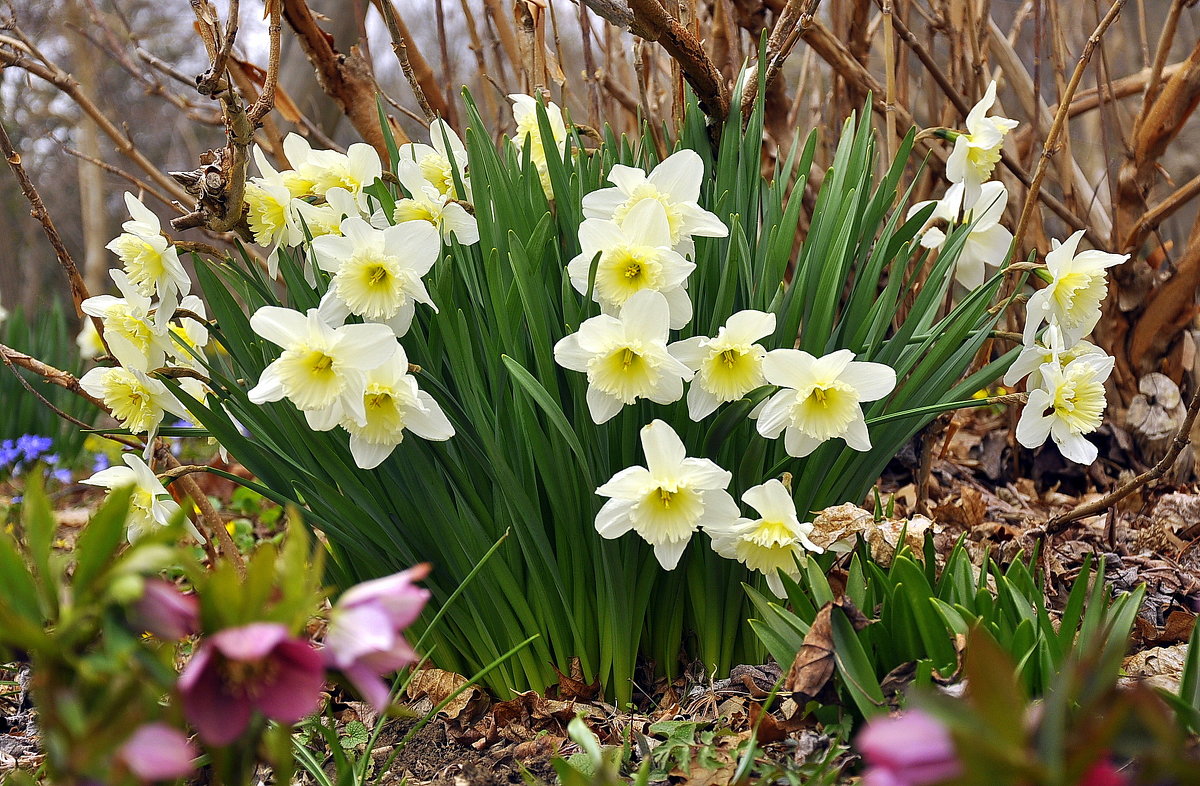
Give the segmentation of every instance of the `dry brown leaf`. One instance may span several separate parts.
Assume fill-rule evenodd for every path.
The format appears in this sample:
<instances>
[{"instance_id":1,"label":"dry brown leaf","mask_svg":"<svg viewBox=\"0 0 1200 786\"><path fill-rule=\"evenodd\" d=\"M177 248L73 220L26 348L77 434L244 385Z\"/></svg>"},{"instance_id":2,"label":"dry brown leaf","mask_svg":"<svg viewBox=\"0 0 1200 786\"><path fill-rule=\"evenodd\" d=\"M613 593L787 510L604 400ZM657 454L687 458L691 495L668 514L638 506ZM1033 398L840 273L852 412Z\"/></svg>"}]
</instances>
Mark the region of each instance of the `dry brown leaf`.
<instances>
[{"instance_id":1,"label":"dry brown leaf","mask_svg":"<svg viewBox=\"0 0 1200 786\"><path fill-rule=\"evenodd\" d=\"M427 699L435 706L440 703L461 687L467 684L466 678L456 673L434 668L418 670L413 676L405 693L410 700L417 701L421 699ZM481 704L486 698L478 688L470 687L460 693L441 710L440 714L449 719L458 718L469 706Z\"/></svg>"},{"instance_id":2,"label":"dry brown leaf","mask_svg":"<svg viewBox=\"0 0 1200 786\"><path fill-rule=\"evenodd\" d=\"M831 617L835 613L845 614L856 631L864 628L869 622L848 598L839 598L825 604L818 612L789 670L783 686L801 706L818 695L832 676L835 667Z\"/></svg>"},{"instance_id":3,"label":"dry brown leaf","mask_svg":"<svg viewBox=\"0 0 1200 786\"><path fill-rule=\"evenodd\" d=\"M1169 647L1159 647L1141 651L1126 658L1123 663L1122 670L1128 676L1121 678L1120 682L1126 686L1138 684L1161 688L1172 693L1178 692L1187 655L1187 644L1179 644Z\"/></svg>"}]
</instances>

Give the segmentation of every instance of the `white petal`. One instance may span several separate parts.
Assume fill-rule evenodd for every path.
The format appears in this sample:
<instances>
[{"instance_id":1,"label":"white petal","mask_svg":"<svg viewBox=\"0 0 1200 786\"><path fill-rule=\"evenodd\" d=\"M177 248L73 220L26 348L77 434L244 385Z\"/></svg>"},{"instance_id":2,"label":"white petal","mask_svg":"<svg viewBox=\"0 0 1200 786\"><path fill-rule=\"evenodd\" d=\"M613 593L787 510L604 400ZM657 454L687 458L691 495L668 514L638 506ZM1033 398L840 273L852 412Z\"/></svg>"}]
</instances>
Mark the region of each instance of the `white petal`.
<instances>
[{"instance_id":1,"label":"white petal","mask_svg":"<svg viewBox=\"0 0 1200 786\"><path fill-rule=\"evenodd\" d=\"M665 340L669 331L669 307L665 297L659 292L652 290L641 290L627 299L620 312L620 319L628 335L635 336L645 341Z\"/></svg>"},{"instance_id":2,"label":"white petal","mask_svg":"<svg viewBox=\"0 0 1200 786\"><path fill-rule=\"evenodd\" d=\"M861 411L860 411L855 419L850 422L842 436L847 445L853 449L862 452L867 452L871 450L871 443L868 429Z\"/></svg>"},{"instance_id":3,"label":"white petal","mask_svg":"<svg viewBox=\"0 0 1200 786\"><path fill-rule=\"evenodd\" d=\"M796 520L796 510L794 501L789 491L778 479L770 479L764 483L749 489L741 495L742 500L756 510L763 519L786 522Z\"/></svg>"},{"instance_id":4,"label":"white petal","mask_svg":"<svg viewBox=\"0 0 1200 786\"><path fill-rule=\"evenodd\" d=\"M798 458L806 457L818 448L824 442L806 434L794 427L788 427L785 432L785 449L789 455Z\"/></svg>"},{"instance_id":5,"label":"white petal","mask_svg":"<svg viewBox=\"0 0 1200 786\"><path fill-rule=\"evenodd\" d=\"M371 442L356 435L352 435L349 442L349 446L356 465L362 469L373 469L383 462L395 449L396 444Z\"/></svg>"},{"instance_id":6,"label":"white petal","mask_svg":"<svg viewBox=\"0 0 1200 786\"><path fill-rule=\"evenodd\" d=\"M250 325L256 334L281 347L289 347L308 335L308 316L298 311L277 306L262 306L251 316Z\"/></svg>"},{"instance_id":7,"label":"white petal","mask_svg":"<svg viewBox=\"0 0 1200 786\"><path fill-rule=\"evenodd\" d=\"M658 485L648 469L641 466L632 466L618 472L607 482L596 489L595 494L629 502L637 502Z\"/></svg>"},{"instance_id":8,"label":"white petal","mask_svg":"<svg viewBox=\"0 0 1200 786\"><path fill-rule=\"evenodd\" d=\"M849 363L841 373L839 379L854 387L862 401L874 401L884 397L894 390L897 380L895 370L885 364L871 362L855 361Z\"/></svg>"},{"instance_id":9,"label":"white petal","mask_svg":"<svg viewBox=\"0 0 1200 786\"><path fill-rule=\"evenodd\" d=\"M423 410L419 409L410 410L406 420L406 426L415 434L423 439L431 441L443 441L452 437L455 432L453 427L441 408L433 398L427 393L422 391L418 393L418 400L423 406Z\"/></svg>"},{"instance_id":10,"label":"white petal","mask_svg":"<svg viewBox=\"0 0 1200 786\"><path fill-rule=\"evenodd\" d=\"M284 395L284 389L277 370L278 360L267 366L262 373L256 386L247 393L251 402L258 404L281 400Z\"/></svg>"},{"instance_id":11,"label":"white petal","mask_svg":"<svg viewBox=\"0 0 1200 786\"><path fill-rule=\"evenodd\" d=\"M704 172L703 160L694 150L683 149L669 156L654 168L647 179L660 191L670 196L674 202L694 202L698 199Z\"/></svg>"},{"instance_id":12,"label":"white petal","mask_svg":"<svg viewBox=\"0 0 1200 786\"><path fill-rule=\"evenodd\" d=\"M591 417L596 424L602 424L613 418L624 406L622 400L590 386L586 395L586 399Z\"/></svg>"},{"instance_id":13,"label":"white petal","mask_svg":"<svg viewBox=\"0 0 1200 786\"><path fill-rule=\"evenodd\" d=\"M723 402L714 395L693 381L688 390L687 400L689 411L689 416L692 421L698 422L714 412Z\"/></svg>"},{"instance_id":14,"label":"white petal","mask_svg":"<svg viewBox=\"0 0 1200 786\"><path fill-rule=\"evenodd\" d=\"M670 541L657 544L654 547L654 553L661 566L665 570L673 570L677 565L682 555L690 541L690 537L677 541Z\"/></svg>"},{"instance_id":15,"label":"white petal","mask_svg":"<svg viewBox=\"0 0 1200 786\"><path fill-rule=\"evenodd\" d=\"M641 429L640 438L650 473L656 477L663 477L675 474L686 456L686 449L682 441L673 429L663 421L656 419Z\"/></svg>"},{"instance_id":16,"label":"white petal","mask_svg":"<svg viewBox=\"0 0 1200 786\"><path fill-rule=\"evenodd\" d=\"M395 335L388 326L374 323L345 325L337 329L336 356L339 361L350 367L365 370L374 368L388 361L395 351L396 345ZM331 353L336 348L331 347Z\"/></svg>"},{"instance_id":17,"label":"white petal","mask_svg":"<svg viewBox=\"0 0 1200 786\"><path fill-rule=\"evenodd\" d=\"M743 310L732 315L725 324L723 336L731 342L741 344L751 344L769 335L773 334L776 328L776 314L753 310Z\"/></svg>"},{"instance_id":18,"label":"white petal","mask_svg":"<svg viewBox=\"0 0 1200 786\"><path fill-rule=\"evenodd\" d=\"M664 206L657 199L642 199L628 212L622 222L621 227L631 242L640 245L655 247L669 247L671 243L671 235L669 222Z\"/></svg>"},{"instance_id":19,"label":"white petal","mask_svg":"<svg viewBox=\"0 0 1200 786\"><path fill-rule=\"evenodd\" d=\"M800 388L812 382L816 358L803 350L785 349L776 349L768 352L764 359L762 368L766 380L771 384L794 388Z\"/></svg>"},{"instance_id":20,"label":"white petal","mask_svg":"<svg viewBox=\"0 0 1200 786\"><path fill-rule=\"evenodd\" d=\"M670 354L693 370L698 370L701 364L708 354L707 350L700 345L710 340L707 336L696 336L672 343L667 347Z\"/></svg>"},{"instance_id":21,"label":"white petal","mask_svg":"<svg viewBox=\"0 0 1200 786\"><path fill-rule=\"evenodd\" d=\"M777 438L782 431L790 424L792 408L795 403L796 394L790 390L784 390L777 393L767 400L759 412L757 420L757 429L762 436L771 439Z\"/></svg>"},{"instance_id":22,"label":"white petal","mask_svg":"<svg viewBox=\"0 0 1200 786\"><path fill-rule=\"evenodd\" d=\"M682 470L689 484L694 488L705 490L727 489L732 480L732 473L723 469L714 462L708 459L696 458L686 458L681 463Z\"/></svg>"},{"instance_id":23,"label":"white petal","mask_svg":"<svg viewBox=\"0 0 1200 786\"><path fill-rule=\"evenodd\" d=\"M612 499L603 505L597 515L595 522L596 531L604 538L612 539L622 536L631 530L633 525L631 514L632 504L626 500Z\"/></svg>"}]
</instances>

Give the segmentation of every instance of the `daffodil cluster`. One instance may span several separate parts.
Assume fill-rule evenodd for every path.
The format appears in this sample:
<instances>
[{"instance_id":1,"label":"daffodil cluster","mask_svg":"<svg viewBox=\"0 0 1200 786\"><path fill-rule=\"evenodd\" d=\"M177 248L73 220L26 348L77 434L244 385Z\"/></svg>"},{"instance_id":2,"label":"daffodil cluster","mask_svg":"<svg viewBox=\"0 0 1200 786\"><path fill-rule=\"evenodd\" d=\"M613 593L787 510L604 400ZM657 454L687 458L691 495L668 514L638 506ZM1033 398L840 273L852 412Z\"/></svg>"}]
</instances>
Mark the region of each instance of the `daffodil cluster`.
<instances>
[{"instance_id":1,"label":"daffodil cluster","mask_svg":"<svg viewBox=\"0 0 1200 786\"><path fill-rule=\"evenodd\" d=\"M180 387L190 396L203 402L208 393L198 362L208 341L205 308L199 297L189 294L191 283L175 248L163 234L158 217L129 192L123 197L132 219L122 225L123 232L106 246L120 259L122 268L109 270L120 295L97 295L82 301L82 311L101 322L102 332L96 330L90 319L80 335L80 350L87 358L107 354L116 365L94 367L80 378L80 387L89 394L101 400L120 425L135 435L145 435L147 460L157 433L167 413L183 418L191 418L186 408L157 375L162 370L177 376ZM82 482L111 489L132 485L130 540L154 527L164 525L179 509L175 502L162 500L168 493L142 458L128 453L122 458L127 466L105 469Z\"/></svg>"},{"instance_id":2,"label":"daffodil cluster","mask_svg":"<svg viewBox=\"0 0 1200 786\"><path fill-rule=\"evenodd\" d=\"M601 312L555 344L554 354L559 366L588 375L587 406L594 423L603 424L640 399L668 405L683 398L686 382L689 417L695 422L767 385L777 391L756 413L758 433L771 440L782 436L788 454L804 458L829 439L841 439L854 450L869 451L871 444L861 404L883 398L896 387L895 371L883 364L854 361L854 353L844 349L819 358L789 347L769 350L761 343L776 332L776 314L748 309L732 314L714 337L696 335L671 343L670 334L689 325L695 311L686 285L694 269L695 237L725 237L729 230L721 220L698 204L705 167L698 153L684 149L666 158L650 172L615 164L607 175L612 186L585 195L578 234L581 252L566 265L572 287L597 302ZM733 476L707 459L687 458L682 440L664 421L656 420L641 430L647 465L624 469L596 491L609 499L595 519L601 536L612 539L632 530L649 543L663 568L674 569L694 532L705 530L717 552L765 574L772 591L783 594L778 574L796 571L796 556L806 549L819 551L806 537L810 525L800 524L790 492L776 479L746 491L741 498L760 513L759 519L743 518L727 488Z\"/></svg>"},{"instance_id":3,"label":"daffodil cluster","mask_svg":"<svg viewBox=\"0 0 1200 786\"><path fill-rule=\"evenodd\" d=\"M1009 386L1028 376L1029 398L1017 426L1016 438L1024 447L1035 448L1051 438L1066 458L1084 465L1095 461L1099 451L1085 436L1099 428L1106 405L1105 382L1114 368L1114 359L1084 338L1099 322L1102 301L1107 295L1106 269L1124 261L1129 257L1095 250L1077 250L1084 233L1081 229L1061 244L1056 240L1045 259L1046 269L1037 271L1047 284L1028 300L1023 350L1004 379Z\"/></svg>"},{"instance_id":4,"label":"daffodil cluster","mask_svg":"<svg viewBox=\"0 0 1200 786\"><path fill-rule=\"evenodd\" d=\"M1128 257L1095 250L1077 251L1084 233L1081 229L1062 243L1056 240L1037 274L1048 284L1029 297L1022 351L1003 380L1010 387L1028 376L1029 399L1019 421L1016 436L1021 445L1035 448L1051 437L1064 456L1079 463L1091 463L1097 456L1097 448L1084 437L1099 427L1106 404L1104 384L1115 362L1097 347L1083 339L1099 322L1101 302L1107 293L1106 270ZM969 226L955 269L955 279L970 290L983 285L989 267L999 266L1009 255L1014 235L1000 223L1009 199L1004 184L991 179L1006 135L1018 125L1013 119L987 115L997 99L994 80L966 118L966 130L944 132L955 144L945 167L950 186L940 201L918 203L909 210L909 218L932 203L934 208L920 242L924 248L943 249L949 236L942 226Z\"/></svg>"},{"instance_id":5,"label":"daffodil cluster","mask_svg":"<svg viewBox=\"0 0 1200 786\"><path fill-rule=\"evenodd\" d=\"M104 342L98 342L99 334L91 327L93 339L118 365L93 367L80 380L81 388L102 401L121 425L134 434L145 434L149 445L167 412L182 418L189 417L185 408L153 372L166 367L196 371L197 357L209 340L203 303L197 296L189 294L191 281L180 263L176 248L163 236L158 218L132 195L125 193L125 202L133 219L123 224L123 233L107 245L119 257L123 267L109 272L121 296L101 295L88 298L82 304L83 313L101 320ZM183 375L179 384L191 396L203 401L208 391L199 377Z\"/></svg>"},{"instance_id":6,"label":"daffodil cluster","mask_svg":"<svg viewBox=\"0 0 1200 786\"><path fill-rule=\"evenodd\" d=\"M431 144L406 144L399 150L398 179L405 192L390 211L369 191L381 178L383 166L374 148L364 144L351 145L346 153L312 149L302 137L289 134L283 148L292 168L277 172L259 149L254 153L261 175L248 181L246 196L248 218L258 244L272 248L269 273L276 276L279 248L309 242L313 264L328 277L328 286L317 308L303 312L276 306L263 306L249 320L255 333L281 348L282 354L267 367L249 393L250 401L261 404L286 399L303 412L310 427L317 431L346 430L355 464L364 470L378 466L410 432L428 440L447 440L455 431L436 401L418 386L399 338L409 333L418 307L438 311L423 281L438 260L444 243L472 244L478 241L477 227L470 209L465 147L447 124L438 120L430 126ZM315 270L305 270L315 282Z\"/></svg>"}]
</instances>

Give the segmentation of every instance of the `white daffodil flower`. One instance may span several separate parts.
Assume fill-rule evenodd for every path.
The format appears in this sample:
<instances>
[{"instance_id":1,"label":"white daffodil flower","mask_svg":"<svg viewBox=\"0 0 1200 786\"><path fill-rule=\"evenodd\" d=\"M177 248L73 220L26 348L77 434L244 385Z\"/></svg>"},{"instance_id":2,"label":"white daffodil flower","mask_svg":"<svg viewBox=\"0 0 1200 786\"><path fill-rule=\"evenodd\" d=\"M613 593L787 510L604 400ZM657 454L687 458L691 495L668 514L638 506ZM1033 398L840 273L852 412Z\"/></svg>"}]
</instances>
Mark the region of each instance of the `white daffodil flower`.
<instances>
[{"instance_id":1,"label":"white daffodil flower","mask_svg":"<svg viewBox=\"0 0 1200 786\"><path fill-rule=\"evenodd\" d=\"M609 497L597 515L595 525L600 535L607 539L614 539L632 530L653 547L656 558L665 570L675 569L692 535L699 529L726 529L738 516L737 504L726 490L733 476L710 460L686 457L686 447L672 428L661 420L655 420L641 429L641 439L647 466L633 466L620 471L595 491L599 495Z\"/></svg>"},{"instance_id":2,"label":"white daffodil flower","mask_svg":"<svg viewBox=\"0 0 1200 786\"><path fill-rule=\"evenodd\" d=\"M1045 386L1040 370L1045 363L1056 363L1061 367L1080 357L1089 356L1105 357L1106 353L1100 348L1088 341L1082 339L1069 349L1065 349L1061 330L1057 324L1050 324L1039 342L1024 347L1003 378L1003 385L1014 386L1022 379L1028 376L1027 388L1031 389Z\"/></svg>"},{"instance_id":3,"label":"white daffodil flower","mask_svg":"<svg viewBox=\"0 0 1200 786\"><path fill-rule=\"evenodd\" d=\"M616 313L633 294L646 289L656 290L666 297L670 313L670 328L679 330L692 318L692 305L686 289L687 278L696 265L672 250L667 214L661 204L654 200L644 200L632 208L622 225L609 219L588 218L579 226L579 239L582 251L566 265L573 287L582 294L587 294L592 262L599 253L592 295L606 315Z\"/></svg>"},{"instance_id":4,"label":"white daffodil flower","mask_svg":"<svg viewBox=\"0 0 1200 786\"><path fill-rule=\"evenodd\" d=\"M560 155L566 150L567 130L561 109L553 102L546 102L545 109L553 140L543 140L537 114L538 100L526 94L509 94L509 98L513 103L513 114L516 125L516 132L511 140L519 152L523 151L528 139L530 146L530 158L539 175L544 192L549 200L553 198L552 185L549 178L547 163L547 145L556 147Z\"/></svg>"},{"instance_id":5,"label":"white daffodil flower","mask_svg":"<svg viewBox=\"0 0 1200 786\"><path fill-rule=\"evenodd\" d=\"M383 462L403 439L406 430L429 441L445 441L454 435L453 427L436 401L426 392L419 389L416 379L408 373L408 360L403 348L397 345L395 353L381 365L367 372L365 389L362 394L365 420L362 424L349 420L341 424L350 434L350 449L357 466L363 469L371 469Z\"/></svg>"},{"instance_id":6,"label":"white daffodil flower","mask_svg":"<svg viewBox=\"0 0 1200 786\"><path fill-rule=\"evenodd\" d=\"M113 466L100 471L81 482L85 484L102 487L110 491L132 486L127 524L127 540L132 543L144 535L169 523L181 510L154 473L144 461L133 453L126 453L121 457L126 466ZM196 541L202 541L200 534L191 521L184 518L185 524L189 532Z\"/></svg>"},{"instance_id":7,"label":"white daffodil flower","mask_svg":"<svg viewBox=\"0 0 1200 786\"><path fill-rule=\"evenodd\" d=\"M100 399L122 426L134 434L147 434L152 441L167 411L179 417L188 418L187 410L162 382L137 369L121 367L96 367L91 369L80 378L79 383L81 388L94 397Z\"/></svg>"},{"instance_id":8,"label":"white daffodil flower","mask_svg":"<svg viewBox=\"0 0 1200 786\"><path fill-rule=\"evenodd\" d=\"M1073 345L1090 332L1099 321L1101 302L1107 294L1106 269L1128 260L1129 255L1120 255L1094 250L1076 251L1085 231L1079 230L1060 245L1056 240L1045 259L1047 270L1052 277L1052 282L1032 295L1027 304L1027 318L1024 333L1024 343L1029 346L1042 322L1057 323L1062 332L1064 346Z\"/></svg>"},{"instance_id":9,"label":"white daffodil flower","mask_svg":"<svg viewBox=\"0 0 1200 786\"><path fill-rule=\"evenodd\" d=\"M257 145L251 150L262 181L283 185L289 192L291 198L299 198L307 196L316 196L315 181L317 164L313 161L315 153L305 138L293 132L286 136L283 143L284 153L291 168L278 171L270 164L264 153Z\"/></svg>"},{"instance_id":10,"label":"white daffodil flower","mask_svg":"<svg viewBox=\"0 0 1200 786\"><path fill-rule=\"evenodd\" d=\"M854 361L855 354L845 349L817 358L802 350L780 349L769 352L763 362L763 369L767 382L783 388L769 399L759 414L757 425L760 434L768 438L777 438L783 431L786 451L793 457L806 457L827 440L841 438L855 451L870 451L871 443L860 402L877 400L889 394L896 386L896 371L884 364Z\"/></svg>"},{"instance_id":11,"label":"white daffodil flower","mask_svg":"<svg viewBox=\"0 0 1200 786\"><path fill-rule=\"evenodd\" d=\"M666 344L669 332L667 300L655 290L644 290L629 297L618 316L601 315L586 320L576 332L561 339L554 347L555 361L565 368L586 373L589 384L586 399L592 419L597 424L607 422L625 406L643 397L662 405L676 401L683 396L684 381L692 378L693 372L669 353Z\"/></svg>"},{"instance_id":12,"label":"white daffodil flower","mask_svg":"<svg viewBox=\"0 0 1200 786\"><path fill-rule=\"evenodd\" d=\"M978 201L980 186L990 178L996 164L1000 159L1004 136L1019 125L1018 121L1000 116L989 117L985 116L996 101L996 84L994 80L989 85L983 97L970 111L966 119L967 131L956 135L953 149L946 163L947 178L953 183L963 183L965 187L965 199L967 204L974 204Z\"/></svg>"},{"instance_id":13,"label":"white daffodil flower","mask_svg":"<svg viewBox=\"0 0 1200 786\"><path fill-rule=\"evenodd\" d=\"M585 218L605 218L622 226L633 209L642 200L654 200L662 205L667 215L672 247L681 254L690 255L694 250L693 236L722 237L728 236L728 227L714 214L700 207L698 203L705 165L699 155L691 150L683 149L666 158L647 175L643 170L618 164L609 171L608 179L615 187L597 190L584 196L582 205Z\"/></svg>"},{"instance_id":14,"label":"white daffodil flower","mask_svg":"<svg viewBox=\"0 0 1200 786\"><path fill-rule=\"evenodd\" d=\"M152 305L150 298L140 293L130 281L124 271L114 269L109 272L123 297L101 295L88 298L80 305L84 313L102 319L105 340L112 354L122 366L142 371L148 371L161 367L172 344L167 332L167 321L171 315L162 306L151 316Z\"/></svg>"},{"instance_id":15,"label":"white daffodil flower","mask_svg":"<svg viewBox=\"0 0 1200 786\"><path fill-rule=\"evenodd\" d=\"M172 311L179 298L190 291L191 282L178 257L177 249L163 237L159 218L130 193L125 191L124 200L132 219L122 224L123 233L108 243L105 247L119 257L130 282L138 293L146 297L157 295L167 311Z\"/></svg>"},{"instance_id":16,"label":"white daffodil flower","mask_svg":"<svg viewBox=\"0 0 1200 786\"><path fill-rule=\"evenodd\" d=\"M382 176L382 163L375 148L366 143L354 143L349 146L345 154L330 150L313 150L309 156L310 174L314 181L313 190L316 194L324 195L332 188L341 187L356 197Z\"/></svg>"},{"instance_id":17,"label":"white daffodil flower","mask_svg":"<svg viewBox=\"0 0 1200 786\"><path fill-rule=\"evenodd\" d=\"M724 528L709 527L707 531L712 539L712 547L722 557L738 560L750 569L764 574L769 588L777 596L783 599L786 595L780 574L799 577L799 569L796 560L804 555L805 550L820 553L824 550L807 538L814 525L799 521L792 495L782 482L775 478L749 489L742 496L742 500L761 514L759 519L739 518Z\"/></svg>"},{"instance_id":18,"label":"white daffodil flower","mask_svg":"<svg viewBox=\"0 0 1200 786\"><path fill-rule=\"evenodd\" d=\"M942 221L952 224L972 224L971 228L956 262L954 274L956 280L966 288L974 289L983 285L987 266L998 267L1006 258L1013 239L1012 233L1000 223L1008 201L1008 192L1004 185L995 180L982 184L979 200L963 211L964 183L957 183L952 185L941 200L917 203L909 210L908 217L912 217L921 209L930 204L937 205L929 221ZM937 226L932 226L923 233L920 243L923 247L940 249L946 244L947 234Z\"/></svg>"},{"instance_id":19,"label":"white daffodil flower","mask_svg":"<svg viewBox=\"0 0 1200 786\"><path fill-rule=\"evenodd\" d=\"M298 240L294 216L291 206L293 197L287 187L280 182L273 182L259 178L249 178L244 189L244 197L247 207L247 220L256 244L273 250L282 245L294 245ZM278 271L270 271L273 278Z\"/></svg>"},{"instance_id":20,"label":"white daffodil flower","mask_svg":"<svg viewBox=\"0 0 1200 786\"><path fill-rule=\"evenodd\" d=\"M1024 447L1033 448L1043 444L1049 436L1065 458L1081 464L1091 464L1098 456L1097 447L1083 437L1099 428L1106 405L1104 383L1116 363L1112 357L1091 354L1074 359L1063 367L1056 362L1044 364L1040 370L1044 386L1032 390L1017 425L1016 438Z\"/></svg>"},{"instance_id":21,"label":"white daffodil flower","mask_svg":"<svg viewBox=\"0 0 1200 786\"><path fill-rule=\"evenodd\" d=\"M396 336L402 336L408 331L415 313L415 302L424 303L437 310L421 279L437 260L441 247L439 235L433 225L425 221L408 221L379 231L359 216L345 218L341 225L342 236L325 235L312 240L317 265L333 274L328 293L322 303L322 315L330 322L340 322L349 314L355 314L369 321L385 323L392 328Z\"/></svg>"},{"instance_id":22,"label":"white daffodil flower","mask_svg":"<svg viewBox=\"0 0 1200 786\"><path fill-rule=\"evenodd\" d=\"M439 118L431 122L429 130L430 144L411 143L400 146L398 156L401 162L411 161L416 164L423 179L429 182L440 194L452 199L470 201L470 180L465 170L468 161L467 152L461 140L449 125ZM463 184L464 194L457 193L454 176L456 166Z\"/></svg>"},{"instance_id":23,"label":"white daffodil flower","mask_svg":"<svg viewBox=\"0 0 1200 786\"><path fill-rule=\"evenodd\" d=\"M397 199L393 216L397 224L409 221L425 221L437 228L443 241L448 244L452 235L461 245L471 245L478 242L479 236L476 219L464 207L425 179L418 165L410 161L400 160L397 176L401 184L412 197Z\"/></svg>"},{"instance_id":24,"label":"white daffodil flower","mask_svg":"<svg viewBox=\"0 0 1200 786\"><path fill-rule=\"evenodd\" d=\"M251 317L250 326L260 336L283 348L283 353L264 370L257 384L249 393L250 400L258 404L288 398L305 414L310 426L317 431L329 430L339 423L350 421L361 424L367 422L362 393L366 383L366 372L386 362L395 350L396 342L392 330L385 325L369 323L331 327L322 320L316 308L304 313L280 307L263 306Z\"/></svg>"},{"instance_id":25,"label":"white daffodil flower","mask_svg":"<svg viewBox=\"0 0 1200 786\"><path fill-rule=\"evenodd\" d=\"M763 361L768 351L757 341L773 333L776 327L776 318L774 314L753 310L743 310L731 316L715 337L697 336L671 344L668 351L696 373L689 387L687 399L690 418L694 421L702 420L724 403L740 399L751 391L767 383L763 371Z\"/></svg>"}]
</instances>

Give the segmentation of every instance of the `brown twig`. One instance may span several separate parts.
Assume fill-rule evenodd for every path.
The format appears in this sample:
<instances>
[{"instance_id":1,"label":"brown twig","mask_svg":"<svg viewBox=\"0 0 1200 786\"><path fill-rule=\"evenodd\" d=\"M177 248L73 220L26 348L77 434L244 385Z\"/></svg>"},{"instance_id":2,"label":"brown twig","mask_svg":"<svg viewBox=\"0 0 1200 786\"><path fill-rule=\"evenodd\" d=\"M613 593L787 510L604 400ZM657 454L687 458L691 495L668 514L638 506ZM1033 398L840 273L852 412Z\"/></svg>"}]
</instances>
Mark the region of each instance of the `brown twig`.
<instances>
[{"instance_id":1,"label":"brown twig","mask_svg":"<svg viewBox=\"0 0 1200 786\"><path fill-rule=\"evenodd\" d=\"M1038 196L1051 159L1057 150L1059 138L1064 129L1071 102L1096 47L1104 33L1119 15L1127 0L1115 0L1109 10L1086 42L1074 69L1070 80L1061 96L1058 109L1043 145L1042 151L1033 173L1024 205L1014 235L1013 248L1019 251L1026 231L1038 201Z\"/></svg>"},{"instance_id":2,"label":"brown twig","mask_svg":"<svg viewBox=\"0 0 1200 786\"><path fill-rule=\"evenodd\" d=\"M245 578L245 565L243 559L223 521L209 499L190 474L183 473L173 476L184 494L190 499L199 513L205 528L206 541L210 543L215 539L220 545L220 553L233 563L240 577ZM155 450L156 462L166 467L168 476L183 466L163 442L159 441ZM210 550L209 555L211 562L217 556Z\"/></svg>"},{"instance_id":3,"label":"brown twig","mask_svg":"<svg viewBox=\"0 0 1200 786\"><path fill-rule=\"evenodd\" d=\"M1183 421L1167 452L1159 462L1149 469L1096 500L1076 506L1070 510L1049 519L1039 534L1045 538L1063 532L1072 522L1104 511L1139 489L1160 478L1173 466L1182 449L1190 443L1190 433L1200 407L1200 388L1198 388L1190 401Z\"/></svg>"},{"instance_id":4,"label":"brown twig","mask_svg":"<svg viewBox=\"0 0 1200 786\"><path fill-rule=\"evenodd\" d=\"M729 112L729 93L723 77L698 40L672 16L667 11L657 0L631 0L629 6L634 16L645 28L645 39L659 43L675 61L679 63L688 82L696 93L701 109L711 118L719 123L725 120Z\"/></svg>"},{"instance_id":5,"label":"brown twig","mask_svg":"<svg viewBox=\"0 0 1200 786\"><path fill-rule=\"evenodd\" d=\"M406 31L402 31L396 10L391 0L376 0L376 5L384 19L391 41L392 49L396 57L425 118L426 124L432 123L438 116L414 70L408 51Z\"/></svg>"}]
</instances>

